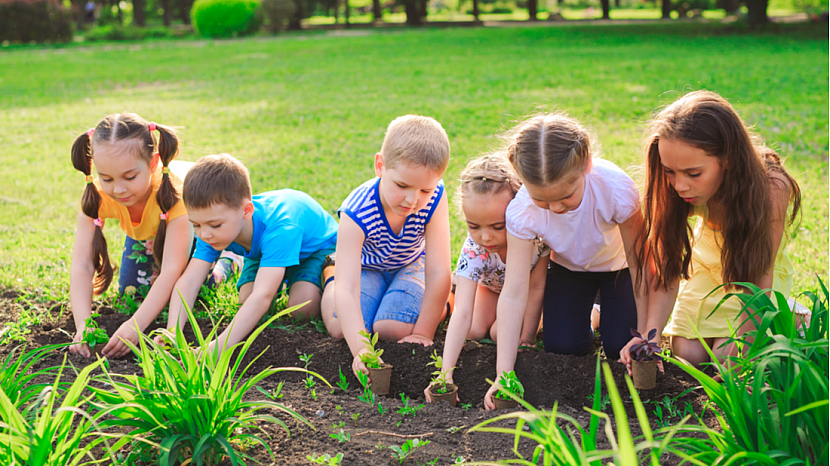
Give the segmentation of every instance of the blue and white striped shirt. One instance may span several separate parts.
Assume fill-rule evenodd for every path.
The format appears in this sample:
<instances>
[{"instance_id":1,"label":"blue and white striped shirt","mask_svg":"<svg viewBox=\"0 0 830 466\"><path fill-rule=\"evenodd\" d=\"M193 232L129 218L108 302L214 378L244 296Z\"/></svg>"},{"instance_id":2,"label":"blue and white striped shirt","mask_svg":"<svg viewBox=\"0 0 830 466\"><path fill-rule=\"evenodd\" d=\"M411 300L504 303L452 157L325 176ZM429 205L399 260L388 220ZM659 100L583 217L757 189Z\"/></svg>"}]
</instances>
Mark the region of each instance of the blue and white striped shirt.
<instances>
[{"instance_id":1,"label":"blue and white striped shirt","mask_svg":"<svg viewBox=\"0 0 830 466\"><path fill-rule=\"evenodd\" d=\"M365 235L361 257L361 265L364 269L383 271L393 270L411 264L423 254L425 249L425 230L444 192L444 182L440 181L426 205L418 212L408 215L399 236L393 232L386 217L379 196L379 187L380 177L367 181L354 190L344 201L338 211L338 215L345 213L362 229Z\"/></svg>"}]
</instances>

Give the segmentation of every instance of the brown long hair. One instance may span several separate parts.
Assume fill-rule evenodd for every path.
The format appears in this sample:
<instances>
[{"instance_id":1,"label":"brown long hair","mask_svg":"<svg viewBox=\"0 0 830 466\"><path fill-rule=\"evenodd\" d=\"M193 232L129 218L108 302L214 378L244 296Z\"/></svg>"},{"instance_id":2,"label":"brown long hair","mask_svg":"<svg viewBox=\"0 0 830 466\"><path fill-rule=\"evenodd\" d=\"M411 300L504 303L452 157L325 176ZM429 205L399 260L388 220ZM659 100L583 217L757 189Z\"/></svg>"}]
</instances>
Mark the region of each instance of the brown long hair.
<instances>
[{"instance_id":1,"label":"brown long hair","mask_svg":"<svg viewBox=\"0 0 830 466\"><path fill-rule=\"evenodd\" d=\"M745 282L757 283L773 264L775 254L770 229L774 216L769 183L779 181L773 174L781 174L789 184L792 211L788 223L793 224L800 206L801 195L799 186L783 167L778 154L752 135L734 108L719 95L706 91L697 91L685 95L658 113L649 126L645 144L646 183L643 202L644 221L635 241L635 258L640 273L636 280L638 289L645 279L646 269L642 266L650 259L654 260L655 273L654 288L667 286L676 277L689 278L692 231L688 221L689 207L668 181L661 162L658 146L659 139L678 140L697 148L719 159L723 172L721 185L712 198L728 212L722 223L723 241L721 252L722 278L724 283Z\"/></svg>"},{"instance_id":2,"label":"brown long hair","mask_svg":"<svg viewBox=\"0 0 830 466\"><path fill-rule=\"evenodd\" d=\"M178 154L178 139L173 129L159 124L153 124L160 134L157 142L150 129L152 125L136 114L126 113L107 116L95 127L94 132L84 132L77 137L73 144L71 152L73 166L87 176L91 176L94 148L98 144L127 144L124 149L132 151L134 156L140 157L150 165L157 146L163 169L161 185L156 194L156 200L163 214L167 214L179 200L179 194L173 186L167 169L170 163ZM102 294L110 286L113 276L113 268L109 259L107 243L100 226L95 225L92 243L92 258L95 271L94 286L94 294ZM84 214L94 220L98 218L101 199L101 195L92 183L88 183L84 191L81 208ZM163 258L163 252L167 221L162 218L156 233L153 250L156 267L160 268Z\"/></svg>"}]
</instances>

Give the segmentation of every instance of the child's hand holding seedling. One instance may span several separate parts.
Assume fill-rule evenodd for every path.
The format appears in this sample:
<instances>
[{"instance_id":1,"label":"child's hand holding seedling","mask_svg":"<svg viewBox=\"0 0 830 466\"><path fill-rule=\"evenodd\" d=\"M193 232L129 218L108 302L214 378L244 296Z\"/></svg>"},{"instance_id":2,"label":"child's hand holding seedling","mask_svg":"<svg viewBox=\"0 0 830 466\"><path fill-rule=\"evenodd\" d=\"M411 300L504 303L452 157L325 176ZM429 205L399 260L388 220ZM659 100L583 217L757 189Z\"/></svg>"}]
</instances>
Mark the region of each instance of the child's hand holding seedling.
<instances>
[{"instance_id":1,"label":"child's hand holding seedling","mask_svg":"<svg viewBox=\"0 0 830 466\"><path fill-rule=\"evenodd\" d=\"M100 314L94 313L84 321L83 328L78 332L72 342L81 343L77 352L85 357L91 357L91 350L94 350L96 346L103 347L109 341L109 337L105 330L100 328L94 319L100 316Z\"/></svg>"},{"instance_id":2,"label":"child's hand holding seedling","mask_svg":"<svg viewBox=\"0 0 830 466\"><path fill-rule=\"evenodd\" d=\"M362 336L365 347L358 352L354 359L352 367L354 373L357 378L359 372L368 375L368 368L380 368L383 363L381 356L384 350L375 348L379 337L376 332L373 336L363 329L358 333Z\"/></svg>"},{"instance_id":3,"label":"child's hand holding seedling","mask_svg":"<svg viewBox=\"0 0 830 466\"><path fill-rule=\"evenodd\" d=\"M449 390L448 386L454 384L452 376L455 367L449 368L444 368L443 357L437 355L437 350L434 350L431 356L432 362L426 364L429 366L433 366L437 369L432 374L432 380L430 384L425 390L425 397L428 402L432 402L432 398L430 394L431 389L437 393L445 393ZM460 401L457 394L456 395L456 401Z\"/></svg>"},{"instance_id":4,"label":"child's hand holding seedling","mask_svg":"<svg viewBox=\"0 0 830 466\"><path fill-rule=\"evenodd\" d=\"M512 400L509 395L505 394L508 392L513 394L520 398L523 398L524 392L523 386L517 377L514 371L507 372L502 372L497 381L501 388L496 392L495 397L506 400Z\"/></svg>"}]
</instances>

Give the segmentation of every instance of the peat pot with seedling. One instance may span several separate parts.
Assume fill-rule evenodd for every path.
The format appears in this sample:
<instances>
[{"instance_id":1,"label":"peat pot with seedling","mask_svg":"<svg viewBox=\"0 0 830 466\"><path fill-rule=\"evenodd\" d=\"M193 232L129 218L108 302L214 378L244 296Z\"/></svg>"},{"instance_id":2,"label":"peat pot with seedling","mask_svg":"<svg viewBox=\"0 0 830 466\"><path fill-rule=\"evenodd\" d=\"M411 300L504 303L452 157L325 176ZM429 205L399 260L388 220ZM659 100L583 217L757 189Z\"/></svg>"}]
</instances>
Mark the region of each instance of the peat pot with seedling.
<instances>
[{"instance_id":1,"label":"peat pot with seedling","mask_svg":"<svg viewBox=\"0 0 830 466\"><path fill-rule=\"evenodd\" d=\"M494 403L497 410L504 409L515 409L520 404L506 393L510 393L519 398L523 398L524 392L523 386L517 377L514 371L506 371L501 373L497 381L501 387L496 393L493 398Z\"/></svg>"},{"instance_id":2,"label":"peat pot with seedling","mask_svg":"<svg viewBox=\"0 0 830 466\"><path fill-rule=\"evenodd\" d=\"M456 385L448 382L447 377L447 372L455 368L452 368L444 370L442 357L437 355L436 349L431 356L432 362L427 364L435 367L437 369L432 374L433 378L429 388L430 395L433 403L437 403L445 401L453 407L456 407L458 389Z\"/></svg>"},{"instance_id":3,"label":"peat pot with seedling","mask_svg":"<svg viewBox=\"0 0 830 466\"><path fill-rule=\"evenodd\" d=\"M389 387L391 375L392 365L383 362L380 358L384 350L374 348L378 340L378 334L371 335L364 330L360 330L360 335L364 337L364 342L365 346L368 351L360 354L360 359L366 366L369 371L369 377L371 381L370 390L377 395L387 395L389 392Z\"/></svg>"},{"instance_id":4,"label":"peat pot with seedling","mask_svg":"<svg viewBox=\"0 0 830 466\"><path fill-rule=\"evenodd\" d=\"M640 339L641 341L631 346L630 350L631 360L631 368L633 381L635 388L640 389L649 390L654 388L656 384L657 364L661 350L657 343L650 341L656 337L657 332L656 328L650 330L647 339L634 329L631 329L631 335Z\"/></svg>"},{"instance_id":5,"label":"peat pot with seedling","mask_svg":"<svg viewBox=\"0 0 830 466\"><path fill-rule=\"evenodd\" d=\"M83 333L82 342L86 343L94 353L100 356L103 348L109 340L109 337L105 329L100 328L94 319L100 316L100 314L95 313L85 320L85 328Z\"/></svg>"}]
</instances>

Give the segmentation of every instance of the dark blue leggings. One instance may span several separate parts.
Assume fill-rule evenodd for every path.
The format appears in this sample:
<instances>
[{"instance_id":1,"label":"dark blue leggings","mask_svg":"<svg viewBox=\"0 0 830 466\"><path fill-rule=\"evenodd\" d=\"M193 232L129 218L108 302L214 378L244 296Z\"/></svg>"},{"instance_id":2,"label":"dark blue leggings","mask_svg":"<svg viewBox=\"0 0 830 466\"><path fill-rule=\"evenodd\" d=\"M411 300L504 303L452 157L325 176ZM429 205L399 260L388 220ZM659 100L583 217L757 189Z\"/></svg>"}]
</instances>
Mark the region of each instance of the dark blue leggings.
<instances>
[{"instance_id":1,"label":"dark blue leggings","mask_svg":"<svg viewBox=\"0 0 830 466\"><path fill-rule=\"evenodd\" d=\"M593 332L591 328L590 317L598 290L601 302L600 333L605 354L609 359L616 360L620 351L631 338L629 328L637 329L637 313L630 274L628 268L619 271L605 272L575 272L555 263L551 263L547 276L543 306L543 338L545 350L552 353L574 355L588 355L593 349Z\"/></svg>"}]
</instances>

